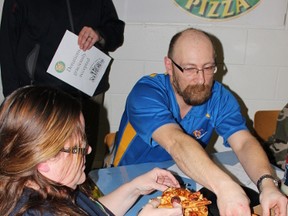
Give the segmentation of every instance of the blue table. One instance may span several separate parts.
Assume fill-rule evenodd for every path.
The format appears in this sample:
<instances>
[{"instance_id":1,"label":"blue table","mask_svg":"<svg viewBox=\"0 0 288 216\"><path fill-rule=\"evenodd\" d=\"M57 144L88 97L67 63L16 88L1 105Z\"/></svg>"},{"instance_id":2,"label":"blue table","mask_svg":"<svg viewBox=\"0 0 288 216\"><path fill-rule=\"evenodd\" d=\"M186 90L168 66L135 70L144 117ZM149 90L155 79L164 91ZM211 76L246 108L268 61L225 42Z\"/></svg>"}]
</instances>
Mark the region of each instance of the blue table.
<instances>
[{"instance_id":1,"label":"blue table","mask_svg":"<svg viewBox=\"0 0 288 216\"><path fill-rule=\"evenodd\" d=\"M167 168L171 166L176 163L173 161L167 161L163 162L147 163L142 164L130 165L110 168L106 168L90 171L89 175L99 188L103 194L107 194L111 192L117 188L121 185L148 171L149 171L155 167L163 168ZM212 155L214 161L224 164L234 165L239 162L235 154L231 151L226 152L216 153ZM135 204L126 214L126 216L136 216L138 212L149 200L149 199L154 198L161 195L161 192L157 191L149 195L142 196ZM186 186L190 189L196 189L196 184L194 180L182 177L181 179Z\"/></svg>"}]
</instances>

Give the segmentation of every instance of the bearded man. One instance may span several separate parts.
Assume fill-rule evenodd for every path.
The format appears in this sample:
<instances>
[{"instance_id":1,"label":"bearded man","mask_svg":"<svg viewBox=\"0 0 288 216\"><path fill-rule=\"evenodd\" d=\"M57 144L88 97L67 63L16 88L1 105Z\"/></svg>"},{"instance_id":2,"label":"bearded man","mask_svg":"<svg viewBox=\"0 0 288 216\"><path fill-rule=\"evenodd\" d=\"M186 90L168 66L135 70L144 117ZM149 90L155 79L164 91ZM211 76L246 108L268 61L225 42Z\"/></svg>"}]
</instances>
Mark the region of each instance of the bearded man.
<instances>
[{"instance_id":1,"label":"bearded man","mask_svg":"<svg viewBox=\"0 0 288 216\"><path fill-rule=\"evenodd\" d=\"M264 215L268 215L270 209L277 209L278 215L286 215L287 200L281 193L275 184L276 180L267 157L260 144L250 133L247 128L238 103L230 91L221 84L213 79L217 66L215 60L215 51L211 40L208 34L200 30L189 28L173 36L170 43L168 54L164 59L167 74L151 74L140 79L133 88L128 97L125 109L115 142L115 156L113 162L114 166L151 162L165 161L173 159L180 169L188 176L215 193L217 197L217 204L221 215L251 215L249 204L249 199L242 188L235 182L211 160L204 149L209 142L214 130L223 137L224 145L232 148L247 173L253 182L258 185L261 193L260 200Z\"/></svg>"}]
</instances>

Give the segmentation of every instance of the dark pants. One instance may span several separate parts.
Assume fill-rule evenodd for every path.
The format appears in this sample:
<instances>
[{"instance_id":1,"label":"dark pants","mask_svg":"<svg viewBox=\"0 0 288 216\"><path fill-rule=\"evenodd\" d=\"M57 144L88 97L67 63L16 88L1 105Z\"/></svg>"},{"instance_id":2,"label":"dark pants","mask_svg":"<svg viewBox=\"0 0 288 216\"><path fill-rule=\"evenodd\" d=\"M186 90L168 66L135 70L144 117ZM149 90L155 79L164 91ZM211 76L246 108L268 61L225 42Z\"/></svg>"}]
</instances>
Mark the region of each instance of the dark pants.
<instances>
[{"instance_id":1,"label":"dark pants","mask_svg":"<svg viewBox=\"0 0 288 216\"><path fill-rule=\"evenodd\" d=\"M105 153L104 137L107 132L107 117L105 110L103 106L104 98L104 93L95 96L91 98L83 99L82 102L82 111L84 116L85 122L85 126L88 144L92 147L92 152L86 156L86 166L85 173L87 174L93 169L102 167Z\"/></svg>"}]
</instances>

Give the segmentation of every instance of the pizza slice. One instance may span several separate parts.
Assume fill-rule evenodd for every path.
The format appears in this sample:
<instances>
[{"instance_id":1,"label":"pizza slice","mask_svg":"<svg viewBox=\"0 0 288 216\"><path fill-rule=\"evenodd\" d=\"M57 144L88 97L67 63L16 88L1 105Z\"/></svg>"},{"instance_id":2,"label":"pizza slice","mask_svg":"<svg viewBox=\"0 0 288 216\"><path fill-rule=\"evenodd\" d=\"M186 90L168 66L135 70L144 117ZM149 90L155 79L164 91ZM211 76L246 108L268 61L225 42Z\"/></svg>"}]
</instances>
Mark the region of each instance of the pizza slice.
<instances>
[{"instance_id":1,"label":"pizza slice","mask_svg":"<svg viewBox=\"0 0 288 216\"><path fill-rule=\"evenodd\" d=\"M160 204L158 208L171 208L173 207L172 203L174 202L178 202L183 207L184 215L185 216L207 216L208 214L208 209L207 205L211 204L212 202L205 198L199 191L197 192L192 192L189 190L185 188L169 188L163 192L161 197L159 197L160 201Z\"/></svg>"}]
</instances>

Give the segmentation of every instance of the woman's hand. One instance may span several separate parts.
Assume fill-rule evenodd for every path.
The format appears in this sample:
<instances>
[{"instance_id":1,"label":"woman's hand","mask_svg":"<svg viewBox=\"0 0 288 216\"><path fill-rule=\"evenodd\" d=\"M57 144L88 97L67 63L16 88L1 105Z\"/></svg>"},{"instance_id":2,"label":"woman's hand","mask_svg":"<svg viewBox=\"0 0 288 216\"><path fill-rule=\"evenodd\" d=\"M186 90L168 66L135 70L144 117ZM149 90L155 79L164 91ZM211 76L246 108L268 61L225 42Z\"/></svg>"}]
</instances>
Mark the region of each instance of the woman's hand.
<instances>
[{"instance_id":1,"label":"woman's hand","mask_svg":"<svg viewBox=\"0 0 288 216\"><path fill-rule=\"evenodd\" d=\"M78 44L81 50L82 49L84 51L89 50L94 44L102 39L99 33L92 28L90 27L84 26L80 32L78 38Z\"/></svg>"},{"instance_id":2,"label":"woman's hand","mask_svg":"<svg viewBox=\"0 0 288 216\"><path fill-rule=\"evenodd\" d=\"M169 171L157 168L154 168L154 169L136 178L130 182L131 186L136 188L136 189L140 195L143 195L148 194L155 190L163 191L167 189L169 187L174 187L179 188L180 186L179 182L176 179Z\"/></svg>"},{"instance_id":3,"label":"woman's hand","mask_svg":"<svg viewBox=\"0 0 288 216\"><path fill-rule=\"evenodd\" d=\"M175 202L173 204L173 208L156 208L159 206L160 202L161 201L157 199L153 199L148 203L146 204L139 213L138 216L163 216L161 215L170 216L182 216L183 214L182 208L180 204Z\"/></svg>"},{"instance_id":4,"label":"woman's hand","mask_svg":"<svg viewBox=\"0 0 288 216\"><path fill-rule=\"evenodd\" d=\"M114 191L104 196L99 198L99 202L100 201L116 215L124 215L127 211L133 205L140 195L148 194L155 190L163 191L170 187L180 187L179 183L173 175L168 171L163 169L155 168L154 169L142 175L137 177L131 181L121 186ZM160 209L156 208L159 204L156 203L155 205L148 204L144 207L143 212L147 215L166 215L164 216L173 215L180 215L182 214L177 214L183 210L179 207L179 209ZM150 211L153 212L155 211L155 214L150 213Z\"/></svg>"}]
</instances>

